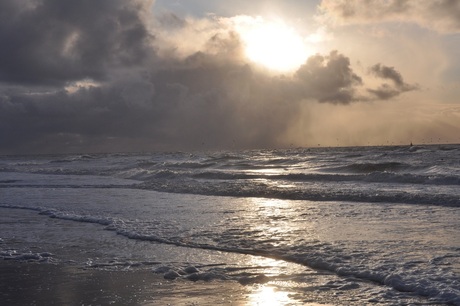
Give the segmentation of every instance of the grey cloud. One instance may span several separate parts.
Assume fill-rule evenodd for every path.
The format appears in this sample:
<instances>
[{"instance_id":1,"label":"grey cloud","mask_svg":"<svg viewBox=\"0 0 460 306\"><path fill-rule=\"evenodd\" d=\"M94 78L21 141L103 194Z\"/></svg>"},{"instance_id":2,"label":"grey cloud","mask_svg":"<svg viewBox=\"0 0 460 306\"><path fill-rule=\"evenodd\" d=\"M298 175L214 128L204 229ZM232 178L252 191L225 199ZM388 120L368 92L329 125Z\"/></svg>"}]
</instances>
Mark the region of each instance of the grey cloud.
<instances>
[{"instance_id":1,"label":"grey cloud","mask_svg":"<svg viewBox=\"0 0 460 306\"><path fill-rule=\"evenodd\" d=\"M396 89L393 87L387 84L382 84L376 89L368 89L367 91L372 94L376 97L381 100L388 100L395 97L399 96L401 93L401 91Z\"/></svg>"},{"instance_id":2,"label":"grey cloud","mask_svg":"<svg viewBox=\"0 0 460 306\"><path fill-rule=\"evenodd\" d=\"M142 19L143 5L141 1L105 0L92 1L88 0L52 0L32 1L2 0L0 6L0 46L0 81L34 84L57 84L86 78L99 79L105 78L109 70L121 66L126 67L140 64L152 51L149 46L148 42L151 38Z\"/></svg>"},{"instance_id":3,"label":"grey cloud","mask_svg":"<svg viewBox=\"0 0 460 306\"><path fill-rule=\"evenodd\" d=\"M394 67L390 67L379 64L376 64L370 68L370 71L378 77L385 79L389 79L392 80L397 87L405 87L408 85L406 84L405 84L401 75L398 71L396 71Z\"/></svg>"},{"instance_id":4,"label":"grey cloud","mask_svg":"<svg viewBox=\"0 0 460 306\"><path fill-rule=\"evenodd\" d=\"M310 57L304 65L299 68L296 75L303 83L306 97L314 98L322 102L348 103L354 100L355 87L362 84L362 79L351 70L349 59L336 51L332 51L328 56L317 55Z\"/></svg>"},{"instance_id":5,"label":"grey cloud","mask_svg":"<svg viewBox=\"0 0 460 306\"><path fill-rule=\"evenodd\" d=\"M418 86L405 83L402 76L394 67L390 67L379 64L377 64L369 68L369 72L379 78L392 81L393 86L385 83L376 89L368 89L368 92L374 95L379 99L386 100L393 98L405 92L416 90L418 89Z\"/></svg>"},{"instance_id":6,"label":"grey cloud","mask_svg":"<svg viewBox=\"0 0 460 306\"><path fill-rule=\"evenodd\" d=\"M304 70L298 73L299 77L288 77L270 76L234 59L233 55L217 54L213 55L199 52L183 60L178 60L163 69L147 69L127 76L120 75L99 87L81 88L74 93L61 90L55 92L34 94L10 93L0 102L1 141L4 148L14 148L19 151L28 146L30 150L97 150L103 142L106 150L118 150L121 143L125 144L124 150L185 149L273 147L285 145L283 135L296 118L304 99L347 102L353 98L340 96L341 92L351 91L354 83L352 71L345 69L343 75L329 82L328 76L348 67L347 60L337 53L323 57L325 66L308 64L310 76L306 75ZM310 80L317 73L319 78Z\"/></svg>"},{"instance_id":7,"label":"grey cloud","mask_svg":"<svg viewBox=\"0 0 460 306\"><path fill-rule=\"evenodd\" d=\"M403 22L412 22L424 27L444 33L456 33L460 32L460 2L456 0L432 0L428 1L410 0L393 0L383 1L361 0L336 1L334 0L322 0L319 7L321 12L320 18L327 20L334 23L345 24L350 24L371 23L392 21Z\"/></svg>"},{"instance_id":8,"label":"grey cloud","mask_svg":"<svg viewBox=\"0 0 460 306\"><path fill-rule=\"evenodd\" d=\"M31 146L35 150L98 150L102 143L105 150L138 150L275 147L288 145L283 141L286 131L299 119L298 113L307 100L337 103L349 103L360 99L355 93L356 86L362 86L362 81L350 67L349 59L336 51L324 56L316 55L304 64L293 77L271 76L253 69L230 55L225 47L221 54L196 53L182 60L176 60L163 69L153 67L114 76L111 81L97 87L81 88L74 93L59 90L54 92L33 94L9 93L0 102L0 121L2 125L0 136L5 147L20 149ZM231 46L236 43L231 41L227 44Z\"/></svg>"}]
</instances>

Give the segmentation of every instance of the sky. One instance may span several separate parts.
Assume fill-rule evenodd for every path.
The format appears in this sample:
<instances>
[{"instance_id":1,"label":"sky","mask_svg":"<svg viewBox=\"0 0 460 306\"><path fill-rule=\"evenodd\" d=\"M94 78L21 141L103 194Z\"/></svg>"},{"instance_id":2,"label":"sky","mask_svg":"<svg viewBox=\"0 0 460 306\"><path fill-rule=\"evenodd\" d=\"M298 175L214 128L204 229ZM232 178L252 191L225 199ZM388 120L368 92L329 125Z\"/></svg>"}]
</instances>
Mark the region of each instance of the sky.
<instances>
[{"instance_id":1,"label":"sky","mask_svg":"<svg viewBox=\"0 0 460 306\"><path fill-rule=\"evenodd\" d=\"M424 143L460 143L460 0L301 0L235 0L231 2L220 0L0 0L0 154L169 151L276 148L334 146L419 144Z\"/></svg>"}]
</instances>

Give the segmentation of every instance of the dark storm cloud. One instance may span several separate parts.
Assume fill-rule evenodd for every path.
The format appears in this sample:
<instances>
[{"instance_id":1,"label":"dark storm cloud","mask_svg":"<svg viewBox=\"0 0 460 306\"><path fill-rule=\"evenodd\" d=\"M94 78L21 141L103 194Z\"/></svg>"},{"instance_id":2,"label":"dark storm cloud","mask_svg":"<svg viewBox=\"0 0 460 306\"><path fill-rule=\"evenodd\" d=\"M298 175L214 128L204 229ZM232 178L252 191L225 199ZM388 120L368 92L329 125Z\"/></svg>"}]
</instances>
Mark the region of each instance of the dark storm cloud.
<instances>
[{"instance_id":1,"label":"dark storm cloud","mask_svg":"<svg viewBox=\"0 0 460 306\"><path fill-rule=\"evenodd\" d=\"M393 85L385 84L387 83L382 84L379 88L375 89L367 89L370 93L375 95L378 99L387 100L395 97L403 93L408 91L417 90L419 86L405 83L402 76L394 67L390 67L379 64L377 64L368 69L372 74L379 78L392 81Z\"/></svg>"},{"instance_id":2,"label":"dark storm cloud","mask_svg":"<svg viewBox=\"0 0 460 306\"><path fill-rule=\"evenodd\" d=\"M107 0L92 1L88 0L43 0L39 1L13 0L2 0L0 6L0 81L12 83L45 84L57 84L84 78L99 79L106 77L107 71L117 67L123 67L137 65L144 60L151 50L148 44L150 37L141 16L143 4L139 1Z\"/></svg>"},{"instance_id":3,"label":"dark storm cloud","mask_svg":"<svg viewBox=\"0 0 460 306\"><path fill-rule=\"evenodd\" d=\"M227 148L238 147L262 147L277 145L276 137L284 132L297 108L296 101L283 99L289 94L289 88L283 89L282 81L253 72L248 66L222 60L219 56L197 53L162 70L112 81L99 87L81 88L74 93L63 91L46 94L12 94L0 100L0 118L2 127L0 134L3 144L11 147L35 144L38 140L37 150L46 145L47 137L54 140L47 145L55 147L60 136L65 135L66 143L60 143L63 149L80 145L94 150L94 142L102 142L106 144L105 149L112 149L122 143L126 144L123 150ZM128 147L131 142L139 143L134 148ZM69 137L77 134L81 137Z\"/></svg>"},{"instance_id":4,"label":"dark storm cloud","mask_svg":"<svg viewBox=\"0 0 460 306\"><path fill-rule=\"evenodd\" d=\"M389 88L397 92L385 95L385 84L373 92L371 97L362 97L364 80L353 71L349 58L337 51L311 57L293 76L273 75L256 68L243 57L242 45L237 34L228 28L207 33L195 32L208 38L201 50L181 57L172 52L161 58L155 50L162 48L158 39L152 39L155 30L168 34L190 27L190 22L169 14L157 19L153 31L144 16L150 9L143 1L102 0L98 1L29 0L0 2L0 42L7 47L0 50L0 153L169 150L272 147L287 146L291 142L285 137L292 126L305 120L301 115L303 107L308 103L321 102L344 104L362 100L388 99L404 92L407 85L396 70L380 65L374 66L375 75L393 83Z\"/></svg>"}]
</instances>

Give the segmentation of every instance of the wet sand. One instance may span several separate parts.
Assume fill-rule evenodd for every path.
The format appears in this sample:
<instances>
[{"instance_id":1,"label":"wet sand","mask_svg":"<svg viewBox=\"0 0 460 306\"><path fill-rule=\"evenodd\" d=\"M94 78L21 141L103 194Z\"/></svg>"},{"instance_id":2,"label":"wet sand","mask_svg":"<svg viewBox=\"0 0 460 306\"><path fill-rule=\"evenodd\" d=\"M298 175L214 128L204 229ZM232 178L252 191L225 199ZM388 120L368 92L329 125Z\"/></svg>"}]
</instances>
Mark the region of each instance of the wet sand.
<instances>
[{"instance_id":1,"label":"wet sand","mask_svg":"<svg viewBox=\"0 0 460 306\"><path fill-rule=\"evenodd\" d=\"M0 305L7 305L250 305L250 289L235 282L223 281L201 282L194 283L189 281L181 280L167 281L162 276L145 270L133 271L111 271L92 269L88 270L73 267L49 264L23 263L4 261L0 263Z\"/></svg>"},{"instance_id":2,"label":"wet sand","mask_svg":"<svg viewBox=\"0 0 460 306\"><path fill-rule=\"evenodd\" d=\"M237 306L276 305L333 305L325 301L317 303L307 294L298 295L293 292L274 292L272 287L260 284L242 286L239 282L215 280L208 282L203 281L193 282L182 279L171 280L165 280L162 275L156 274L149 270L139 270L115 271L95 269L84 269L66 265L33 263L9 261L0 261L0 305L34 305L38 306L45 305L170 305L233 305Z\"/></svg>"}]
</instances>

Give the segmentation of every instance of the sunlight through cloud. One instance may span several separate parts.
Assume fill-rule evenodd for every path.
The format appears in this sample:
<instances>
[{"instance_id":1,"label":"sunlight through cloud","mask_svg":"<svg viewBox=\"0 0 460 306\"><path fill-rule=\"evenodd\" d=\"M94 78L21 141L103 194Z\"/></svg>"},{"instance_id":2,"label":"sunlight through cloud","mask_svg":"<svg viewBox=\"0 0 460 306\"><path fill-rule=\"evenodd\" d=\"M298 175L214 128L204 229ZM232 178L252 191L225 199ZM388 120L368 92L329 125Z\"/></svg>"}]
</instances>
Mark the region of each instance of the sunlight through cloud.
<instances>
[{"instance_id":1,"label":"sunlight through cloud","mask_svg":"<svg viewBox=\"0 0 460 306\"><path fill-rule=\"evenodd\" d=\"M255 18L246 16L239 16L237 26L237 30L241 37L245 47L245 54L250 60L271 70L286 72L294 71L304 63L314 52L307 47L307 42L292 28L281 21L269 21L259 17Z\"/></svg>"}]
</instances>

